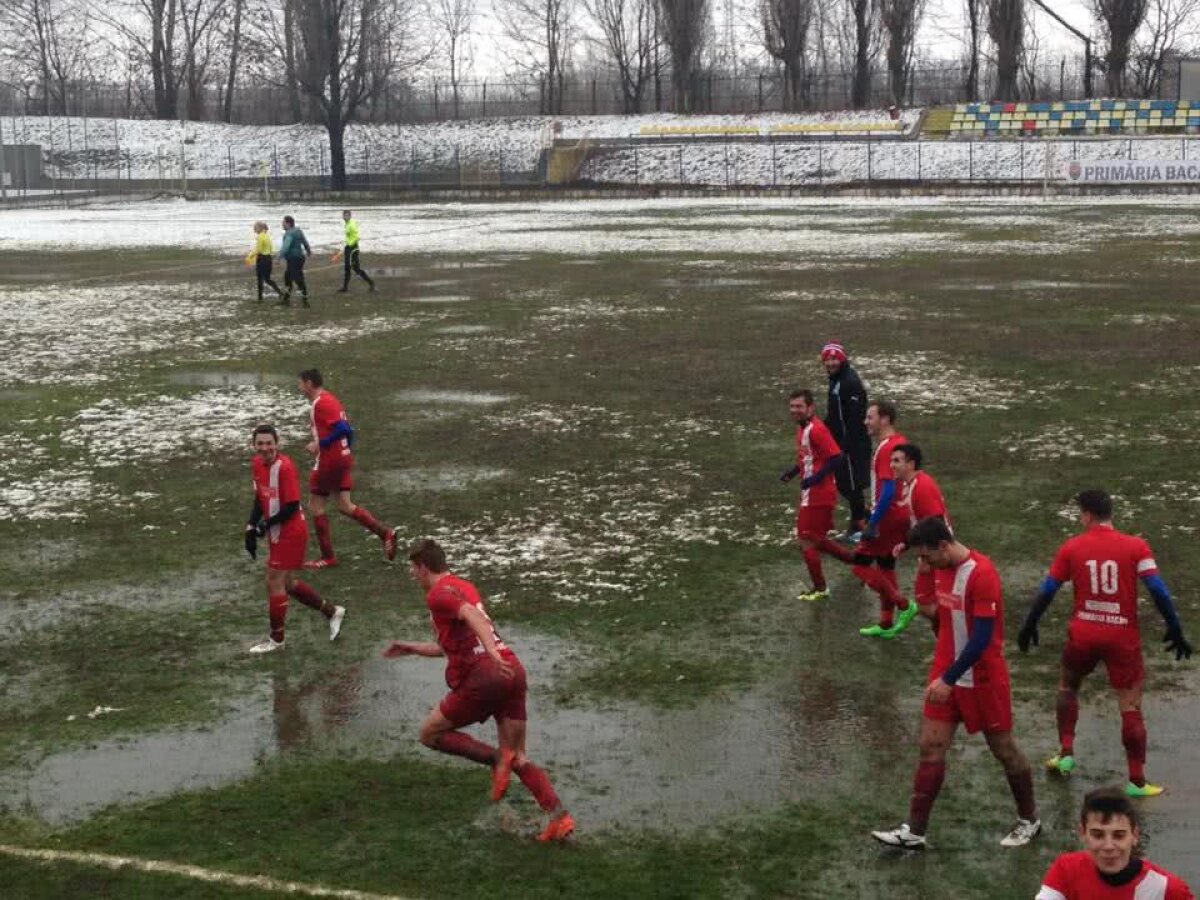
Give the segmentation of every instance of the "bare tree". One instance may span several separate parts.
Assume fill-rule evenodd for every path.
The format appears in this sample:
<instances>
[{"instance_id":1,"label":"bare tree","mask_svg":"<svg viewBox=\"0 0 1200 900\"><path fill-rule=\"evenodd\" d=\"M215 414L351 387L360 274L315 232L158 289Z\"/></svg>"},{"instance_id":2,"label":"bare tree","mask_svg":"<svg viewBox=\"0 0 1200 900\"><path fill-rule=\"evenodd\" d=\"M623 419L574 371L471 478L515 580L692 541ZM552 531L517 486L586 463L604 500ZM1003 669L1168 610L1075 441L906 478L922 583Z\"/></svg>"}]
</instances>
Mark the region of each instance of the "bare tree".
<instances>
[{"instance_id":1,"label":"bare tree","mask_svg":"<svg viewBox=\"0 0 1200 900\"><path fill-rule=\"evenodd\" d=\"M1042 88L1046 86L1044 78L1039 83L1039 74L1042 70L1041 44L1031 8L1026 7L1024 39L1019 65L1020 69L1020 95L1027 100L1034 100L1038 98Z\"/></svg>"},{"instance_id":2,"label":"bare tree","mask_svg":"<svg viewBox=\"0 0 1200 900\"><path fill-rule=\"evenodd\" d=\"M216 54L216 48L220 38L218 26L227 9L226 0L177 0L182 31L182 79L186 92L186 114L188 119L197 120L205 118L204 81L210 65Z\"/></svg>"},{"instance_id":3,"label":"bare tree","mask_svg":"<svg viewBox=\"0 0 1200 900\"><path fill-rule=\"evenodd\" d=\"M0 45L4 48L0 53L9 57L16 72L26 75L39 87L41 109L47 114L67 114L71 83L78 80L90 71L92 37L87 4L64 0L8 0L0 4L0 24L6 29L7 37Z\"/></svg>"},{"instance_id":4,"label":"bare tree","mask_svg":"<svg viewBox=\"0 0 1200 900\"><path fill-rule=\"evenodd\" d=\"M228 64L226 72L226 85L222 100L222 120L227 123L232 122L233 100L242 49L242 22L246 7L246 0L232 0L232 25L228 37Z\"/></svg>"},{"instance_id":5,"label":"bare tree","mask_svg":"<svg viewBox=\"0 0 1200 900\"><path fill-rule=\"evenodd\" d=\"M985 0L965 0L964 11L968 35L967 66L964 83L965 99L969 102L979 101L979 72L980 44L982 32L982 18Z\"/></svg>"},{"instance_id":6,"label":"bare tree","mask_svg":"<svg viewBox=\"0 0 1200 900\"><path fill-rule=\"evenodd\" d=\"M1149 0L1149 6L1140 38L1134 44L1131 56L1131 82L1133 88L1141 97L1158 97L1161 91L1166 60L1178 52L1182 40L1195 37L1197 15L1200 11L1200 0Z\"/></svg>"},{"instance_id":7,"label":"bare tree","mask_svg":"<svg viewBox=\"0 0 1200 900\"><path fill-rule=\"evenodd\" d=\"M599 27L607 54L616 69L622 92L623 112L627 113L640 113L644 94L652 76L657 46L654 0L584 0L586 8Z\"/></svg>"},{"instance_id":8,"label":"bare tree","mask_svg":"<svg viewBox=\"0 0 1200 900\"><path fill-rule=\"evenodd\" d=\"M496 13L504 33L517 49L520 57L514 60L519 67L540 77L544 86L540 107L543 113L560 114L566 73L569 66L575 35L575 0L505 0L502 6L497 6Z\"/></svg>"},{"instance_id":9,"label":"bare tree","mask_svg":"<svg viewBox=\"0 0 1200 900\"><path fill-rule=\"evenodd\" d=\"M674 93L674 111L678 113L692 113L699 110L699 74L703 49L710 32L711 9L710 0L657 0L661 35L670 52Z\"/></svg>"},{"instance_id":10,"label":"bare tree","mask_svg":"<svg viewBox=\"0 0 1200 900\"><path fill-rule=\"evenodd\" d=\"M995 96L1000 101L1016 101L1019 97L1020 62L1024 43L1024 27L1025 19L1024 0L988 0L988 31L996 49L997 82Z\"/></svg>"},{"instance_id":11,"label":"bare tree","mask_svg":"<svg viewBox=\"0 0 1200 900\"><path fill-rule=\"evenodd\" d=\"M156 118L171 119L177 117L180 80L180 67L178 63L177 44L181 29L179 0L131 0L104 8L99 17L128 45L131 56L131 66L145 65L149 67L153 89L152 112Z\"/></svg>"},{"instance_id":12,"label":"bare tree","mask_svg":"<svg viewBox=\"0 0 1200 900\"><path fill-rule=\"evenodd\" d=\"M460 83L464 72L470 65L472 57L470 37L473 21L476 15L476 0L432 0L430 8L431 19L445 41L444 47L452 93L454 118L458 119L460 112Z\"/></svg>"},{"instance_id":13,"label":"bare tree","mask_svg":"<svg viewBox=\"0 0 1200 900\"><path fill-rule=\"evenodd\" d=\"M893 105L903 105L907 92L909 76L911 71L915 36L923 13L924 5L923 0L880 0L880 21L887 38L886 58L889 76L889 86Z\"/></svg>"},{"instance_id":14,"label":"bare tree","mask_svg":"<svg viewBox=\"0 0 1200 900\"><path fill-rule=\"evenodd\" d=\"M1148 0L1092 0L1092 9L1105 34L1107 44L1104 63L1106 75L1106 89L1109 96L1120 97L1125 96L1125 73L1133 40L1146 16Z\"/></svg>"},{"instance_id":15,"label":"bare tree","mask_svg":"<svg viewBox=\"0 0 1200 900\"><path fill-rule=\"evenodd\" d=\"M808 37L815 15L814 0L760 0L760 14L764 46L768 54L781 63L784 70L783 107L785 111L798 111L804 108L808 100L810 81L808 61Z\"/></svg>"},{"instance_id":16,"label":"bare tree","mask_svg":"<svg viewBox=\"0 0 1200 900\"><path fill-rule=\"evenodd\" d=\"M871 83L871 65L876 49L878 36L879 0L847 0L849 15L853 30L853 76L851 92L851 105L858 110L865 107L870 103Z\"/></svg>"}]
</instances>

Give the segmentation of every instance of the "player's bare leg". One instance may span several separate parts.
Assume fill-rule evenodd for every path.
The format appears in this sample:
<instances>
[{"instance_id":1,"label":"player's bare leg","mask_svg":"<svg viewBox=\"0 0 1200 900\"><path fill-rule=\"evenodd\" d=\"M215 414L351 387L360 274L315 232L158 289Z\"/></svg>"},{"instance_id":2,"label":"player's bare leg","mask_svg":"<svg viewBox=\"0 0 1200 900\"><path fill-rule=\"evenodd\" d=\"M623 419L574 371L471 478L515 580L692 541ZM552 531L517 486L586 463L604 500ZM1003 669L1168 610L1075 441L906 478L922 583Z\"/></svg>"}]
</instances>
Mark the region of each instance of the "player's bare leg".
<instances>
[{"instance_id":1,"label":"player's bare leg","mask_svg":"<svg viewBox=\"0 0 1200 900\"><path fill-rule=\"evenodd\" d=\"M397 541L395 529L381 523L366 508L354 504L349 492L334 492L334 501L339 512L343 515L355 521L367 530L375 534L383 544L385 556L389 561L395 558L397 546Z\"/></svg>"},{"instance_id":2,"label":"player's bare leg","mask_svg":"<svg viewBox=\"0 0 1200 900\"><path fill-rule=\"evenodd\" d=\"M1073 747L1079 710L1078 693L1087 674L1075 671L1064 664L1060 671L1060 679L1056 701L1056 718L1059 737L1059 753L1046 761L1046 769L1065 775L1070 774L1076 766Z\"/></svg>"},{"instance_id":3,"label":"player's bare leg","mask_svg":"<svg viewBox=\"0 0 1200 900\"><path fill-rule=\"evenodd\" d=\"M1042 830L1035 801L1031 766L1027 758L1016 743L1011 731L985 733L985 739L993 755L1003 766L1017 808L1019 820L1016 826L1000 843L1004 846L1012 847L1025 845Z\"/></svg>"},{"instance_id":4,"label":"player's bare leg","mask_svg":"<svg viewBox=\"0 0 1200 900\"><path fill-rule=\"evenodd\" d=\"M1122 742L1126 751L1129 773L1129 784L1126 790L1131 796L1146 797L1156 796L1164 792L1162 786L1148 783L1144 773L1147 742L1147 733L1141 709L1145 682L1139 682L1130 688L1115 689L1122 720Z\"/></svg>"},{"instance_id":5,"label":"player's bare leg","mask_svg":"<svg viewBox=\"0 0 1200 900\"><path fill-rule=\"evenodd\" d=\"M483 765L493 766L497 757L496 748L479 741L467 734L456 730L456 726L441 712L440 708L435 707L421 724L419 738L424 746L443 753L459 756Z\"/></svg>"},{"instance_id":6,"label":"player's bare leg","mask_svg":"<svg viewBox=\"0 0 1200 900\"><path fill-rule=\"evenodd\" d=\"M493 800L500 800L507 789L509 771L514 772L533 796L541 808L551 816L550 822L539 836L539 841L547 842L564 840L574 831L576 823L571 815L564 809L546 773L525 756L526 721L506 718L497 720L497 731L500 747L498 759L493 775Z\"/></svg>"}]
</instances>

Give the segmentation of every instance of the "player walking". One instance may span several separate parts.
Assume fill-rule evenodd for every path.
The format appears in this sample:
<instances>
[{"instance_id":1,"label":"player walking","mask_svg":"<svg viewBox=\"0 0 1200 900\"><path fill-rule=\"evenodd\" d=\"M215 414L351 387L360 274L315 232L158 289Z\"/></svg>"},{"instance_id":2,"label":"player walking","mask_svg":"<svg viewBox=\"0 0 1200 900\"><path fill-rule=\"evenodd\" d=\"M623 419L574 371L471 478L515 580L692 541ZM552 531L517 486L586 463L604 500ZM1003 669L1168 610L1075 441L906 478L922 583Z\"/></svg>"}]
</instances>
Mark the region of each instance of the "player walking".
<instances>
[{"instance_id":1,"label":"player walking","mask_svg":"<svg viewBox=\"0 0 1200 900\"><path fill-rule=\"evenodd\" d=\"M287 289L280 301L280 305L290 305L290 298L294 285L300 289L303 306L310 306L303 270L307 257L311 256L312 250L302 230L296 226L294 218L290 215L283 218L284 235L281 242L280 257L286 264L284 282Z\"/></svg>"},{"instance_id":2,"label":"player walking","mask_svg":"<svg viewBox=\"0 0 1200 900\"><path fill-rule=\"evenodd\" d=\"M263 290L264 284L269 285L281 299L284 293L272 278L274 248L267 224L262 221L256 221L252 229L256 235L255 250L255 265L257 288L257 297L259 302L263 302Z\"/></svg>"},{"instance_id":3,"label":"player walking","mask_svg":"<svg viewBox=\"0 0 1200 900\"><path fill-rule=\"evenodd\" d=\"M1142 580L1168 627L1163 641L1178 660L1191 656L1192 648L1183 635L1181 622L1169 591L1159 572L1147 541L1114 529L1112 522L1113 507L1111 497L1102 490L1085 490L1076 497L1084 532L1066 541L1057 553L1017 639L1022 653L1038 643L1038 622L1062 585L1069 580L1073 585L1075 605L1063 651L1056 711L1060 745L1059 753L1047 761L1047 768L1065 775L1075 769L1074 738L1079 711L1078 692L1086 676L1102 661L1118 701L1122 722L1121 739L1126 751L1129 779L1125 792L1134 797L1158 796L1164 788L1146 781L1144 770L1148 737L1141 709L1145 672L1137 613L1138 580Z\"/></svg>"},{"instance_id":4,"label":"player walking","mask_svg":"<svg viewBox=\"0 0 1200 900\"><path fill-rule=\"evenodd\" d=\"M329 621L330 641L339 636L346 609L324 601L312 587L296 578L294 572L301 569L304 564L308 535L304 514L300 507L300 489L298 475L293 460L278 451L278 434L273 426L264 424L256 427L253 434L255 456L252 464L255 499L245 530L245 547L251 558L257 558L257 540L265 536L269 543L267 578L269 605L270 635L266 640L251 647L249 652L259 654L283 649L289 596L318 611Z\"/></svg>"},{"instance_id":5,"label":"player walking","mask_svg":"<svg viewBox=\"0 0 1200 900\"><path fill-rule=\"evenodd\" d=\"M864 527L866 512L863 491L870 477L871 441L865 423L868 401L866 389L857 373L850 364L846 350L841 343L831 342L822 347L821 358L829 379L828 400L825 422L841 450L843 457L836 474L837 489L849 505L850 523L846 534L857 532Z\"/></svg>"},{"instance_id":6,"label":"player walking","mask_svg":"<svg viewBox=\"0 0 1200 900\"><path fill-rule=\"evenodd\" d=\"M343 251L344 281L338 293L347 293L352 271L368 283L370 292L375 291L375 283L360 266L360 258L359 243L360 239L358 223L353 219L351 210L343 210L342 217L345 224L345 246Z\"/></svg>"},{"instance_id":7,"label":"player walking","mask_svg":"<svg viewBox=\"0 0 1200 900\"><path fill-rule=\"evenodd\" d=\"M323 377L319 369L313 368L299 372L299 389L311 403L311 425L313 437L306 450L316 458L310 477L310 508L313 512L321 558L306 564L308 569L321 569L336 566L338 562L333 548L331 527L326 512L326 501L332 495L338 511L378 536L382 542L385 556L390 561L396 557L396 530L382 524L365 508L354 504L352 498L354 457L352 452L353 432L344 408L338 398L323 387Z\"/></svg>"},{"instance_id":8,"label":"player walking","mask_svg":"<svg viewBox=\"0 0 1200 900\"><path fill-rule=\"evenodd\" d=\"M989 558L957 541L942 517L921 519L906 538L932 572L933 595L921 599L921 613L935 619L937 642L928 684L919 741L919 757L908 821L895 829L871 832L874 838L887 845L907 849L924 849L931 810L944 780L947 753L959 721L969 734L982 731L990 751L1003 766L1018 810L1019 822L1000 843L1007 848L1026 844L1040 832L1030 765L1013 738L1010 680L1003 652L1003 603L1000 576Z\"/></svg>"},{"instance_id":9,"label":"player walking","mask_svg":"<svg viewBox=\"0 0 1200 900\"><path fill-rule=\"evenodd\" d=\"M492 767L492 800L501 800L514 772L551 819L538 839L542 841L562 841L574 831L575 819L564 809L546 773L525 756L527 683L525 670L516 655L497 635L476 586L448 571L445 552L433 539L422 539L409 549L410 574L425 591L436 639L435 643L393 642L383 654L387 659L408 655L447 658L446 679L450 692L421 724L420 740L426 747ZM496 721L498 748L479 741L459 729L492 718Z\"/></svg>"},{"instance_id":10,"label":"player walking","mask_svg":"<svg viewBox=\"0 0 1200 900\"><path fill-rule=\"evenodd\" d=\"M801 490L796 519L796 533L812 583L811 590L800 595L800 599L814 601L829 597L819 549L833 525L833 512L837 495L834 474L841 460L841 451L826 425L816 417L815 399L810 389L798 389L790 394L789 411L796 426L796 465L782 474L780 481L787 483L798 475L802 476Z\"/></svg>"},{"instance_id":11,"label":"player walking","mask_svg":"<svg viewBox=\"0 0 1200 900\"><path fill-rule=\"evenodd\" d=\"M1085 850L1059 855L1047 873L1035 900L1194 900L1191 890L1183 880L1159 866L1135 855L1141 840L1139 817L1133 803L1117 789L1101 788L1085 795L1080 818L1079 833Z\"/></svg>"}]
</instances>

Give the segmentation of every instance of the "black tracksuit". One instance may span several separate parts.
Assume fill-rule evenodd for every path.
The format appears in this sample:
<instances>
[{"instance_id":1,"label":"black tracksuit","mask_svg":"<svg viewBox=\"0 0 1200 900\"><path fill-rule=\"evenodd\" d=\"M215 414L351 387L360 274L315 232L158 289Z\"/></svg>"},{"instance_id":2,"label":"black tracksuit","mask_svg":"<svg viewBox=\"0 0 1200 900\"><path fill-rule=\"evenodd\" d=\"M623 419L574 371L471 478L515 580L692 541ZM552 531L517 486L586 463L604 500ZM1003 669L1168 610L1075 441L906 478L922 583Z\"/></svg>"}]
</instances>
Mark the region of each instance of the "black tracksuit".
<instances>
[{"instance_id":1,"label":"black tracksuit","mask_svg":"<svg viewBox=\"0 0 1200 900\"><path fill-rule=\"evenodd\" d=\"M866 502L863 494L870 481L870 470L872 451L871 440L865 424L865 416L868 404L867 391L857 373L847 360L835 375L830 375L826 423L843 452L843 459L835 474L839 493L849 503L851 520L859 528L866 518Z\"/></svg>"}]
</instances>

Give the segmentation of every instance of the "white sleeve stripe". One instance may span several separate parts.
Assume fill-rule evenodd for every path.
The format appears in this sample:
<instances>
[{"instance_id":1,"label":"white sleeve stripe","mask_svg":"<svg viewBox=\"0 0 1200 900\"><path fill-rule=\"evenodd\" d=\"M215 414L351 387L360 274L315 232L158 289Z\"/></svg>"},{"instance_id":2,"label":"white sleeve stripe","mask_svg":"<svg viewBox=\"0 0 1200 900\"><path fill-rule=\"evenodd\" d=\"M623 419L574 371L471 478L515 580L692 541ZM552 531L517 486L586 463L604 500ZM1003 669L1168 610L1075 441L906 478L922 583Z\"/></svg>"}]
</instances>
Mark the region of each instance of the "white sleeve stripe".
<instances>
[{"instance_id":1,"label":"white sleeve stripe","mask_svg":"<svg viewBox=\"0 0 1200 900\"><path fill-rule=\"evenodd\" d=\"M1043 884L1040 889L1039 893L1036 895L1035 900L1067 900L1067 896L1053 888Z\"/></svg>"},{"instance_id":2,"label":"white sleeve stripe","mask_svg":"<svg viewBox=\"0 0 1200 900\"><path fill-rule=\"evenodd\" d=\"M1157 569L1156 561L1151 557L1140 560L1137 565L1137 572L1140 574L1149 571Z\"/></svg>"}]
</instances>

